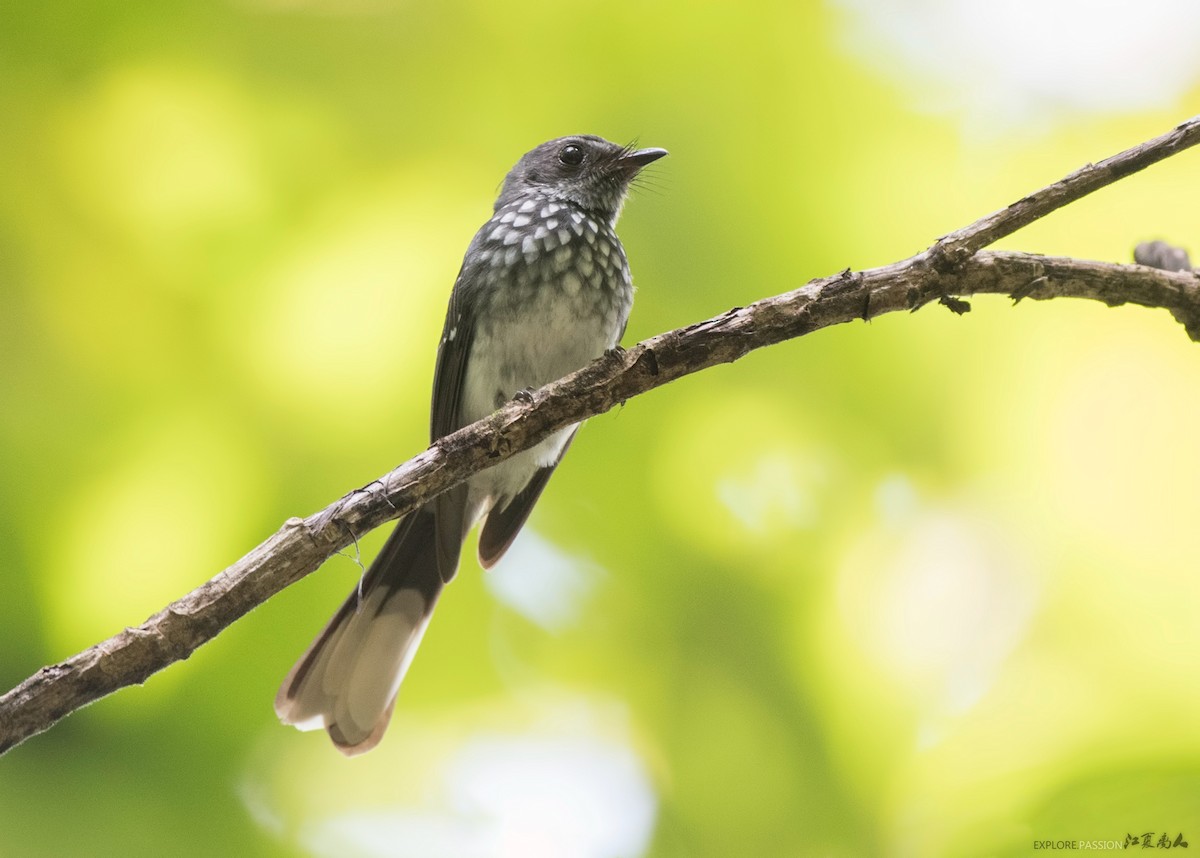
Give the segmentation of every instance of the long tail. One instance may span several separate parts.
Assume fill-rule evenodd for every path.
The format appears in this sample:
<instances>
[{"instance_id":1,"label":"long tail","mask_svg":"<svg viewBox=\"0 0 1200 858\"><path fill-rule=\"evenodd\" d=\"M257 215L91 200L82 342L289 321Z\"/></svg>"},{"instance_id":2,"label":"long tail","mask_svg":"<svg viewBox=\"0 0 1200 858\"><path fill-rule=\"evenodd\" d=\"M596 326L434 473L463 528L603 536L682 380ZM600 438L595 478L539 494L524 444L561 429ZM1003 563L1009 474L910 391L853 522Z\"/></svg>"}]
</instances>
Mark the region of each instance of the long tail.
<instances>
[{"instance_id":1,"label":"long tail","mask_svg":"<svg viewBox=\"0 0 1200 858\"><path fill-rule=\"evenodd\" d=\"M397 691L423 635L443 585L438 569L434 514L431 506L410 514L398 524L360 584L286 676L274 702L278 718L305 731L324 727L338 749L349 756L367 752L380 741L390 719Z\"/></svg>"}]
</instances>

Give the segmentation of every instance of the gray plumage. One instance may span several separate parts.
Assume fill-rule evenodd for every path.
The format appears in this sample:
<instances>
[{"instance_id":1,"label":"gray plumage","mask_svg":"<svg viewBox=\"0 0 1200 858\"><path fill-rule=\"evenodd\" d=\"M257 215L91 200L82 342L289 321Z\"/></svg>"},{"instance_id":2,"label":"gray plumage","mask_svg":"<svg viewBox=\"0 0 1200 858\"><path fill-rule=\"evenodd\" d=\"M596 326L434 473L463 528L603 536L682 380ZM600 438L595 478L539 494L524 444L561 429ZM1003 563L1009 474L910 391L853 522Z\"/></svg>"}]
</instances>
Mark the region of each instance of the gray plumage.
<instances>
[{"instance_id":1,"label":"gray plumage","mask_svg":"<svg viewBox=\"0 0 1200 858\"><path fill-rule=\"evenodd\" d=\"M453 290L440 343L432 396L431 435L433 441L493 412L519 391L544 385L582 367L620 342L632 303L633 288L625 253L614 228L630 184L641 168L666 154L665 150L623 148L593 135L555 139L530 151L509 171L490 218L471 240ZM464 536L480 520L479 560L486 569L497 562L515 538L578 427L573 426L481 473L401 519L361 583L286 677L274 703L279 718L302 729L325 728L336 746L349 755L374 748L385 731L400 683L419 643L444 584L455 576Z\"/></svg>"}]
</instances>

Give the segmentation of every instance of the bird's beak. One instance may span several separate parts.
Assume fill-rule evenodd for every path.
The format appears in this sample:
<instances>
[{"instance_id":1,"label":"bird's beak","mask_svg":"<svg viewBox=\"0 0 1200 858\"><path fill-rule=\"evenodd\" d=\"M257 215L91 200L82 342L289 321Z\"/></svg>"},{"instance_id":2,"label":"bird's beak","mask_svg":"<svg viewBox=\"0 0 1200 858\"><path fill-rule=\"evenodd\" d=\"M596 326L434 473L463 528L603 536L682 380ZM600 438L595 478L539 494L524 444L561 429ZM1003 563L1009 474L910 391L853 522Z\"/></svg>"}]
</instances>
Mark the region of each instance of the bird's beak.
<instances>
[{"instance_id":1,"label":"bird's beak","mask_svg":"<svg viewBox=\"0 0 1200 858\"><path fill-rule=\"evenodd\" d=\"M662 148L645 148L630 152L620 158L620 164L634 173L651 163L667 155L668 151Z\"/></svg>"}]
</instances>

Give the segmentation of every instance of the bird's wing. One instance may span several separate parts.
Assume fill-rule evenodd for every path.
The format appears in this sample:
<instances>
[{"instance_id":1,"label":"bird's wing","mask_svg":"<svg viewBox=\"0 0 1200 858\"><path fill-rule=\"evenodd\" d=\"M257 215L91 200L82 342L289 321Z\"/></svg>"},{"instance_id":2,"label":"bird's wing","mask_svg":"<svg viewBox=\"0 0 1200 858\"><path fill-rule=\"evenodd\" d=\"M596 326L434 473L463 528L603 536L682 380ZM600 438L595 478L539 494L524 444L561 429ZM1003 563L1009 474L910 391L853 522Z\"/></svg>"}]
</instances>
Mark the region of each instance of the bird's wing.
<instances>
[{"instance_id":1,"label":"bird's wing","mask_svg":"<svg viewBox=\"0 0 1200 858\"><path fill-rule=\"evenodd\" d=\"M488 513L479 537L478 548L478 557L483 568L489 569L500 559L510 546L526 521L551 475L570 446L578 427L572 428L555 463L538 469L522 491L512 498L505 507L493 509Z\"/></svg>"},{"instance_id":2,"label":"bird's wing","mask_svg":"<svg viewBox=\"0 0 1200 858\"><path fill-rule=\"evenodd\" d=\"M461 402L465 374L475 329L475 321L468 308L471 302L462 300L463 289L468 288L471 273L465 264L458 277L450 301L439 347L433 387L431 414L431 440L435 441L462 427ZM443 581L448 582L455 574L467 524L466 520L467 484L462 483L439 496L433 501L436 517L437 561Z\"/></svg>"}]
</instances>

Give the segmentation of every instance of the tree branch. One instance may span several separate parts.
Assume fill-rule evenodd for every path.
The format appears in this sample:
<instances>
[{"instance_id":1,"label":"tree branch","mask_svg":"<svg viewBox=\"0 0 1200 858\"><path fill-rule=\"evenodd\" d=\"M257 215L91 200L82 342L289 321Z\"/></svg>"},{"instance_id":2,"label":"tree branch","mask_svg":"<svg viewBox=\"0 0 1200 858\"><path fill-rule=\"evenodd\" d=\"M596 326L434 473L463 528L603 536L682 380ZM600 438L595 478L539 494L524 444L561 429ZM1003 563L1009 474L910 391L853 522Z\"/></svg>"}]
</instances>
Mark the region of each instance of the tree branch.
<instances>
[{"instance_id":1,"label":"tree branch","mask_svg":"<svg viewBox=\"0 0 1200 858\"><path fill-rule=\"evenodd\" d=\"M1078 172L939 240L925 252L889 266L817 279L797 289L643 341L628 350L611 353L570 376L536 391L529 401L513 401L489 417L449 435L378 480L304 519L291 518L280 530L220 574L146 620L58 664L45 667L0 698L0 754L49 727L69 713L120 688L142 682L152 674L189 655L247 612L314 570L361 534L405 513L483 469L533 445L559 429L604 412L636 396L703 369L735 361L751 351L835 325L940 301L959 313L969 308L954 296L1001 293L1014 299L1087 298L1112 306L1128 303L1168 309L1194 340L1200 340L1200 280L1194 273L1017 253L980 253L980 248L1081 197L1200 142L1200 116L1164 135Z\"/></svg>"},{"instance_id":2,"label":"tree branch","mask_svg":"<svg viewBox=\"0 0 1200 858\"><path fill-rule=\"evenodd\" d=\"M944 263L960 264L973 254L1054 211L1095 191L1180 152L1200 142L1200 115L1181 124L1165 134L1094 164L1088 164L1055 183L940 239L929 251L940 269Z\"/></svg>"}]
</instances>

